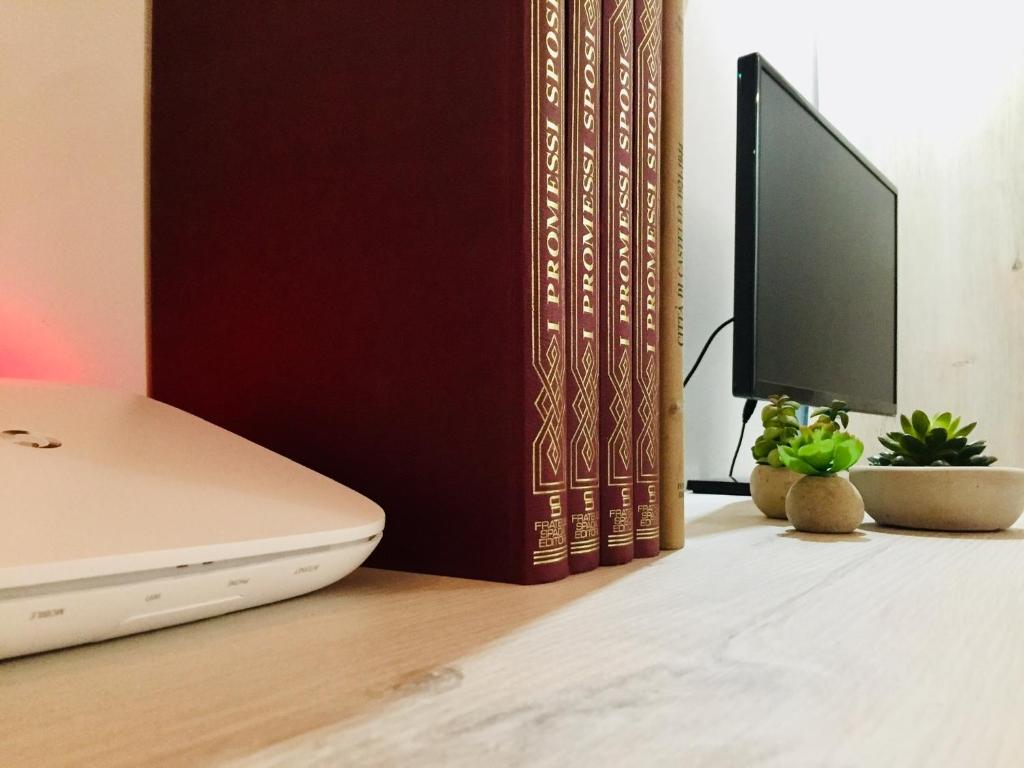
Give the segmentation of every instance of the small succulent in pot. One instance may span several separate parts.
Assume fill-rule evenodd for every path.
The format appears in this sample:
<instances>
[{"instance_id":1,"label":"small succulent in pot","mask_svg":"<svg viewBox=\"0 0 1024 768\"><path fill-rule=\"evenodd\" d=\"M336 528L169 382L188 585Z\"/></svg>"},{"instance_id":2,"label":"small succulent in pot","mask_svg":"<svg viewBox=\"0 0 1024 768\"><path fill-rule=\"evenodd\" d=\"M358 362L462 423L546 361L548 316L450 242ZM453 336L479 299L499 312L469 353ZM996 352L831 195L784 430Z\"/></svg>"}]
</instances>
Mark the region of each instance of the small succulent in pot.
<instances>
[{"instance_id":1,"label":"small succulent in pot","mask_svg":"<svg viewBox=\"0 0 1024 768\"><path fill-rule=\"evenodd\" d=\"M811 415L817 419L810 426L814 429L822 429L832 432L837 432L841 429L847 429L849 424L849 411L846 401L833 400L829 406L820 408L814 411Z\"/></svg>"},{"instance_id":2,"label":"small succulent in pot","mask_svg":"<svg viewBox=\"0 0 1024 768\"><path fill-rule=\"evenodd\" d=\"M769 518L786 520L785 499L790 487L801 477L784 467L779 455L779 447L787 443L799 434L800 425L797 416L798 404L784 394L776 394L769 398L761 413L763 432L757 439L752 448L752 454L757 463L750 477L751 496L756 506Z\"/></svg>"},{"instance_id":3,"label":"small succulent in pot","mask_svg":"<svg viewBox=\"0 0 1024 768\"><path fill-rule=\"evenodd\" d=\"M846 432L832 432L828 430L804 427L790 443L779 448L779 456L784 465L790 469L803 475L824 476L832 476L853 466L862 455L864 446L858 438Z\"/></svg>"},{"instance_id":4,"label":"small succulent in pot","mask_svg":"<svg viewBox=\"0 0 1024 768\"><path fill-rule=\"evenodd\" d=\"M848 469L858 461L863 452L863 443L850 433L805 427L789 444L779 448L779 457L789 469L804 476L789 489L785 505L787 516L797 530L818 533L849 533L856 529L864 518L864 504L859 492L849 481L837 474Z\"/></svg>"},{"instance_id":5,"label":"small succulent in pot","mask_svg":"<svg viewBox=\"0 0 1024 768\"><path fill-rule=\"evenodd\" d=\"M976 421L961 427L961 419L945 412L930 418L922 410L915 410L910 417L900 415L902 432L890 432L878 440L888 450L869 457L869 463L876 466L918 467L933 466L937 467L954 466L986 467L996 462L996 457L983 455L986 448L985 441L968 442L968 436L975 429Z\"/></svg>"},{"instance_id":6,"label":"small succulent in pot","mask_svg":"<svg viewBox=\"0 0 1024 768\"><path fill-rule=\"evenodd\" d=\"M772 395L760 413L764 429L762 435L758 437L751 449L756 463L778 467L784 466L778 455L778 447L787 443L799 434L800 424L796 414L799 405L784 394Z\"/></svg>"}]
</instances>

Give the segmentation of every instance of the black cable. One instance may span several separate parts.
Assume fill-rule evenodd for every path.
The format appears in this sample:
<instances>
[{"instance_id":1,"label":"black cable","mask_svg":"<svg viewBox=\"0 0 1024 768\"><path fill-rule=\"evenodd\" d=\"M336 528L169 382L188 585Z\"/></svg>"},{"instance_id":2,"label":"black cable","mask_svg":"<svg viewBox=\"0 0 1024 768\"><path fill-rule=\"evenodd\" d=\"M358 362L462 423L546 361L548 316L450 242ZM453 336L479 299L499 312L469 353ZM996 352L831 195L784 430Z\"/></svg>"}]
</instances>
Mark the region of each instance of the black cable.
<instances>
[{"instance_id":1,"label":"black cable","mask_svg":"<svg viewBox=\"0 0 1024 768\"><path fill-rule=\"evenodd\" d=\"M743 440L746 425L755 411L757 403L757 399L747 399L744 404L742 416L742 422L740 434L730 466L728 476L735 481L733 476L735 465Z\"/></svg>"},{"instance_id":2,"label":"black cable","mask_svg":"<svg viewBox=\"0 0 1024 768\"><path fill-rule=\"evenodd\" d=\"M734 321L734 318L730 318L718 326L711 334L705 343L697 359L684 379L684 389L703 359L710 345L719 332Z\"/></svg>"},{"instance_id":3,"label":"black cable","mask_svg":"<svg viewBox=\"0 0 1024 768\"><path fill-rule=\"evenodd\" d=\"M744 404L742 415L742 421L740 434L729 469L729 477L735 481L733 473L745 432L745 428L756 408L757 399L747 399ZM684 379L684 388L689 382L699 366L713 341L720 331L735 321L731 317L719 325L710 335L700 352L696 360Z\"/></svg>"}]
</instances>

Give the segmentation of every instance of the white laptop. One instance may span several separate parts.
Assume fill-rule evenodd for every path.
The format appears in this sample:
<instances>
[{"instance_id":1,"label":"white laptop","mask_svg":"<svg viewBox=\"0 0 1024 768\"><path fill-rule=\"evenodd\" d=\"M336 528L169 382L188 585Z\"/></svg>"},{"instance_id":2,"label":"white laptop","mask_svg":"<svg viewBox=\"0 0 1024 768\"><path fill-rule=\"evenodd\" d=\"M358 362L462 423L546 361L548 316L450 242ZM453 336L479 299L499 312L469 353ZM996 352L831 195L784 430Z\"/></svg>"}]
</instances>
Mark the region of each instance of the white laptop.
<instances>
[{"instance_id":1,"label":"white laptop","mask_svg":"<svg viewBox=\"0 0 1024 768\"><path fill-rule=\"evenodd\" d=\"M332 480L187 413L145 397L97 389L0 379L0 659L170 626L297 596L331 584L357 568L380 542L385 513L372 501Z\"/></svg>"}]
</instances>

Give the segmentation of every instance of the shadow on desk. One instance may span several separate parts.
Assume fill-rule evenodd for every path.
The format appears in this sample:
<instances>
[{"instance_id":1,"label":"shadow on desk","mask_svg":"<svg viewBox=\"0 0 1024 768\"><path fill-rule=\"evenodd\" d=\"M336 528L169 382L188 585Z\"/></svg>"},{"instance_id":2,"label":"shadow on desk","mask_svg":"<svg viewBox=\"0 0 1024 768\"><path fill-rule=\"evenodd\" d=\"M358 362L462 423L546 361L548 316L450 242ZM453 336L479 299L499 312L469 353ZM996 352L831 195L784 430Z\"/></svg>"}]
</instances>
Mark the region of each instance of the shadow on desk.
<instances>
[{"instance_id":1,"label":"shadow on desk","mask_svg":"<svg viewBox=\"0 0 1024 768\"><path fill-rule=\"evenodd\" d=\"M686 532L687 539L693 539L705 536L724 533L738 529L754 526L773 526L783 529L792 527L788 521L768 518L757 508L751 500L747 499L728 504L687 523Z\"/></svg>"},{"instance_id":2,"label":"shadow on desk","mask_svg":"<svg viewBox=\"0 0 1024 768\"><path fill-rule=\"evenodd\" d=\"M866 541L867 537L863 532L858 530L851 534L832 535L800 532L794 529L789 521L769 518L762 514L750 499L729 504L702 516L687 525L687 538L692 540L700 537L721 534L752 526L771 527L779 529L777 536L784 539L792 539L816 544L835 543L857 543Z\"/></svg>"},{"instance_id":3,"label":"shadow on desk","mask_svg":"<svg viewBox=\"0 0 1024 768\"><path fill-rule=\"evenodd\" d=\"M826 543L840 543L844 544L853 543L865 543L868 539L867 535L861 530L854 530L853 532L836 534L830 533L812 533L800 531L790 527L789 529L777 535L781 538L794 539L811 543L823 544Z\"/></svg>"},{"instance_id":4,"label":"shadow on desk","mask_svg":"<svg viewBox=\"0 0 1024 768\"><path fill-rule=\"evenodd\" d=\"M190 764L231 759L319 728L367 715L403 696L441 693L462 683L461 660L515 634L519 629L657 561L653 559L598 570L550 584L528 587L363 568L337 584L301 598L174 628L0 663L0 765L45 764L48 754L59 764ZM124 728L128 724L152 723L152 728Z\"/></svg>"},{"instance_id":5,"label":"shadow on desk","mask_svg":"<svg viewBox=\"0 0 1024 768\"><path fill-rule=\"evenodd\" d=\"M969 532L918 530L879 525L873 522L866 522L859 527L863 530L870 532L888 535L935 538L953 538L1016 541L1024 539L1024 529L1012 528L999 531Z\"/></svg>"}]
</instances>

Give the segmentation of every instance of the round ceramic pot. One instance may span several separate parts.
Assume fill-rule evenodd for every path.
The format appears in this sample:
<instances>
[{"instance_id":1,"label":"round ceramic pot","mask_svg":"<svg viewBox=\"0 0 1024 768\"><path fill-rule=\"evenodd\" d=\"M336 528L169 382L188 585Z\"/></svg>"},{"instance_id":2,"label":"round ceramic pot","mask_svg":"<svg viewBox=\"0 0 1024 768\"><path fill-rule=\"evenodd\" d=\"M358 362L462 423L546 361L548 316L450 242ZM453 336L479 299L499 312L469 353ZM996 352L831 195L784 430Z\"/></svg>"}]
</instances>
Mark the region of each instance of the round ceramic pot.
<instances>
[{"instance_id":1,"label":"round ceramic pot","mask_svg":"<svg viewBox=\"0 0 1024 768\"><path fill-rule=\"evenodd\" d=\"M792 487L787 495L785 505L787 517L797 530L806 532L836 534L853 532L864 519L864 502L858 490L845 478L838 476L825 477L817 476L802 476Z\"/></svg>"},{"instance_id":2,"label":"round ceramic pot","mask_svg":"<svg viewBox=\"0 0 1024 768\"><path fill-rule=\"evenodd\" d=\"M752 500L761 512L769 518L785 520L786 516L785 500L790 488L803 476L784 467L774 467L769 465L757 464L750 477L750 487Z\"/></svg>"},{"instance_id":3,"label":"round ceramic pot","mask_svg":"<svg viewBox=\"0 0 1024 768\"><path fill-rule=\"evenodd\" d=\"M880 524L908 528L945 531L991 531L1004 529L1013 525L1024 510L1024 469L1003 467L883 467L864 466L851 469L850 479L863 496L867 513Z\"/></svg>"}]
</instances>

